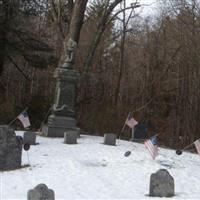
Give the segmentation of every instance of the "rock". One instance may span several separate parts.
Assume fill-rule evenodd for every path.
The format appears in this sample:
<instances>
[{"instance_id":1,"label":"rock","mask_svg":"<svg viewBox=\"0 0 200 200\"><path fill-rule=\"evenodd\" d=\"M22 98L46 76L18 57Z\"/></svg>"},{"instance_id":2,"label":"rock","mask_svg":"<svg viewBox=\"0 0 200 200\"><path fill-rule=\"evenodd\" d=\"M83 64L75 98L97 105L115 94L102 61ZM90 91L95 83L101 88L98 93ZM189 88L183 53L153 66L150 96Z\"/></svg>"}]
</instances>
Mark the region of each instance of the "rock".
<instances>
[{"instance_id":1,"label":"rock","mask_svg":"<svg viewBox=\"0 0 200 200\"><path fill-rule=\"evenodd\" d=\"M26 144L35 145L36 143L36 133L34 132L29 131L25 131L23 135L23 143Z\"/></svg>"},{"instance_id":2,"label":"rock","mask_svg":"<svg viewBox=\"0 0 200 200\"><path fill-rule=\"evenodd\" d=\"M77 144L77 130L70 130L72 131L68 131L64 133L64 143L67 144Z\"/></svg>"},{"instance_id":3,"label":"rock","mask_svg":"<svg viewBox=\"0 0 200 200\"><path fill-rule=\"evenodd\" d=\"M112 133L106 133L108 134L104 134L104 144L109 145L116 145L116 135Z\"/></svg>"},{"instance_id":4,"label":"rock","mask_svg":"<svg viewBox=\"0 0 200 200\"><path fill-rule=\"evenodd\" d=\"M174 196L174 180L173 178L166 169L160 169L155 173L151 175L150 180L150 196L159 197L170 197Z\"/></svg>"},{"instance_id":5,"label":"rock","mask_svg":"<svg viewBox=\"0 0 200 200\"><path fill-rule=\"evenodd\" d=\"M55 200L55 195L53 190L52 189L48 189L48 187L44 184L40 184L38 185L33 189L29 190L27 194L27 200Z\"/></svg>"},{"instance_id":6,"label":"rock","mask_svg":"<svg viewBox=\"0 0 200 200\"><path fill-rule=\"evenodd\" d=\"M21 167L22 149L22 139L20 136L16 136L14 130L8 126L6 125L1 125L0 128L0 170L9 170L16 169Z\"/></svg>"}]
</instances>

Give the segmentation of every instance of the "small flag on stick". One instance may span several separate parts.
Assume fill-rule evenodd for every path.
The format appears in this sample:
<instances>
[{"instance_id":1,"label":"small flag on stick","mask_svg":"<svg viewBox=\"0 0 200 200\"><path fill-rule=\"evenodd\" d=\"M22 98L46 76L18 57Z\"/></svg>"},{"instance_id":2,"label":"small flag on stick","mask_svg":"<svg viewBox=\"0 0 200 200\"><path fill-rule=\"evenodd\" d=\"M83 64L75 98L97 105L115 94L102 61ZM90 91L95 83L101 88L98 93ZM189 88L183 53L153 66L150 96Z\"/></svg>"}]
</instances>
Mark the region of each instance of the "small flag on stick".
<instances>
[{"instance_id":1,"label":"small flag on stick","mask_svg":"<svg viewBox=\"0 0 200 200\"><path fill-rule=\"evenodd\" d=\"M30 126L30 122L27 111L26 110L24 111L23 112L19 114L17 118L20 120L24 127L25 128L29 127Z\"/></svg>"},{"instance_id":2,"label":"small flag on stick","mask_svg":"<svg viewBox=\"0 0 200 200\"><path fill-rule=\"evenodd\" d=\"M131 128L135 128L133 127L139 123L134 119L134 118L129 115L131 114L129 114L126 120L125 124Z\"/></svg>"},{"instance_id":3,"label":"small flag on stick","mask_svg":"<svg viewBox=\"0 0 200 200\"><path fill-rule=\"evenodd\" d=\"M194 143L198 153L200 156L200 139L199 139L194 142Z\"/></svg>"},{"instance_id":4,"label":"small flag on stick","mask_svg":"<svg viewBox=\"0 0 200 200\"><path fill-rule=\"evenodd\" d=\"M158 154L158 148L157 143L158 145L157 140L157 136L156 135L152 137L144 142L145 146L149 151L151 156L152 156L153 159L155 159Z\"/></svg>"}]
</instances>

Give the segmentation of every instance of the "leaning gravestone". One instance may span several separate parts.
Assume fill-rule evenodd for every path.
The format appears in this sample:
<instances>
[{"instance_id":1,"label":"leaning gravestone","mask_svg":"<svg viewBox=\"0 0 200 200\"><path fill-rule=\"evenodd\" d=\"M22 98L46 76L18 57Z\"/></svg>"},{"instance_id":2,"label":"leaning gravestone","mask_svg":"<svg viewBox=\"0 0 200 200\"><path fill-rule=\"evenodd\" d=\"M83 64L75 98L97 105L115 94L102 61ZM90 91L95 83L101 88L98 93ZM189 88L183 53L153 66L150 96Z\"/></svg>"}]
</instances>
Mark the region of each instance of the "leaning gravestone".
<instances>
[{"instance_id":1,"label":"leaning gravestone","mask_svg":"<svg viewBox=\"0 0 200 200\"><path fill-rule=\"evenodd\" d=\"M19 168L21 167L22 149L22 138L18 136L16 136L14 130L8 126L6 125L1 125L0 128L0 170L10 170L14 169Z\"/></svg>"},{"instance_id":2,"label":"leaning gravestone","mask_svg":"<svg viewBox=\"0 0 200 200\"><path fill-rule=\"evenodd\" d=\"M64 143L67 144L77 144L77 130L71 130L64 133Z\"/></svg>"},{"instance_id":3,"label":"leaning gravestone","mask_svg":"<svg viewBox=\"0 0 200 200\"><path fill-rule=\"evenodd\" d=\"M174 196L174 180L173 178L166 169L160 169L155 173L151 175L150 180L150 194L148 195L155 197L170 197Z\"/></svg>"},{"instance_id":4,"label":"leaning gravestone","mask_svg":"<svg viewBox=\"0 0 200 200\"><path fill-rule=\"evenodd\" d=\"M116 145L116 135L112 133L106 133L108 134L104 134L104 144L109 145L114 145L112 146Z\"/></svg>"},{"instance_id":5,"label":"leaning gravestone","mask_svg":"<svg viewBox=\"0 0 200 200\"><path fill-rule=\"evenodd\" d=\"M27 194L27 200L55 200L55 196L54 191L50 189L44 184L40 184L38 185L33 189L29 190Z\"/></svg>"},{"instance_id":6,"label":"leaning gravestone","mask_svg":"<svg viewBox=\"0 0 200 200\"><path fill-rule=\"evenodd\" d=\"M23 142L24 144L35 145L36 143L36 133L34 132L29 131L25 131L23 135Z\"/></svg>"}]
</instances>

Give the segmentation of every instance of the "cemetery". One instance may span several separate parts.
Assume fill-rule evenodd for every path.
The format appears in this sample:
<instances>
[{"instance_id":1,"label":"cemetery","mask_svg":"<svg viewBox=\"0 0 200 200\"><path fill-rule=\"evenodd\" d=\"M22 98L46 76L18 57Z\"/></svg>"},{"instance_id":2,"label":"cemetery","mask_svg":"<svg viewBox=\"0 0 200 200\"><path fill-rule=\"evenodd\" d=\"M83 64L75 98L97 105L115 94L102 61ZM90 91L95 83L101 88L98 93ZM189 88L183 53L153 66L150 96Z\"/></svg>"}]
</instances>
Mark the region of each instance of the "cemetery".
<instances>
[{"instance_id":1,"label":"cemetery","mask_svg":"<svg viewBox=\"0 0 200 200\"><path fill-rule=\"evenodd\" d=\"M161 2L156 8L161 8L157 20L143 19L141 8L145 8L143 1L113 0L97 0L91 1L85 0L55 1L42 0L6 1L2 0L0 4L0 45L0 196L0 200L28 200L119 199L200 199L200 145L199 124L200 98L199 65L200 61L197 53L200 48L197 43L200 20L199 9L200 4L196 0L186 1ZM189 22L191 26L192 38L187 36L184 26ZM21 82L15 70L26 80ZM166 15L170 6L174 14ZM171 37L174 33L178 34L177 38ZM177 26L178 31L172 29ZM132 44L136 48L131 50ZM169 44L173 46L168 49ZM182 23L186 19L187 23Z\"/></svg>"},{"instance_id":2,"label":"cemetery","mask_svg":"<svg viewBox=\"0 0 200 200\"><path fill-rule=\"evenodd\" d=\"M199 156L185 151L181 156L177 155L174 150L170 150L159 148L159 154L154 161L151 156L143 144L127 141L117 139L115 145L111 144L105 146L105 138L103 137L85 135L81 134L76 144L66 144L63 138L54 138L41 136L37 131L36 141L40 144L36 145L31 145L29 151L21 150L21 166L28 165L27 167L21 168L14 163L9 163L13 170L7 170L1 169L0 174L1 182L1 199L43 199L45 195L52 199L146 199L150 199L166 197L174 197L171 199L197 199L200 197L199 188L200 182L198 177L200 176L199 167ZM128 150L132 150L132 154L125 158L124 153ZM16 135L22 137L24 133L23 131L15 131ZM47 191L50 187L50 192Z\"/></svg>"}]
</instances>

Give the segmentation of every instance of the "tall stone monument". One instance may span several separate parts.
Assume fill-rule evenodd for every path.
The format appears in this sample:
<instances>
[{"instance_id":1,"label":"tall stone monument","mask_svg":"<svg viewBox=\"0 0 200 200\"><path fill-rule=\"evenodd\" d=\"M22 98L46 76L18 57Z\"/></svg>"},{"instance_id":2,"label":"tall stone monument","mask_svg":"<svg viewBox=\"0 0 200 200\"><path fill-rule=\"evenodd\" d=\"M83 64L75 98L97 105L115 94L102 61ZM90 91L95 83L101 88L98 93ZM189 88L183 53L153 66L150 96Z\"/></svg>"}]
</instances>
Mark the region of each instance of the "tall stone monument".
<instances>
[{"instance_id":1,"label":"tall stone monument","mask_svg":"<svg viewBox=\"0 0 200 200\"><path fill-rule=\"evenodd\" d=\"M54 75L54 76L57 80L56 90L54 102L52 109L51 115L48 118L47 124L46 124L42 127L42 131L43 135L50 137L64 137L64 133L68 130L76 130L76 124L74 108L75 96L75 92L76 83L78 79L78 74L73 68L75 53L77 44L76 43L76 42L71 39L69 39L67 44L66 47L63 64L56 69Z\"/></svg>"}]
</instances>

